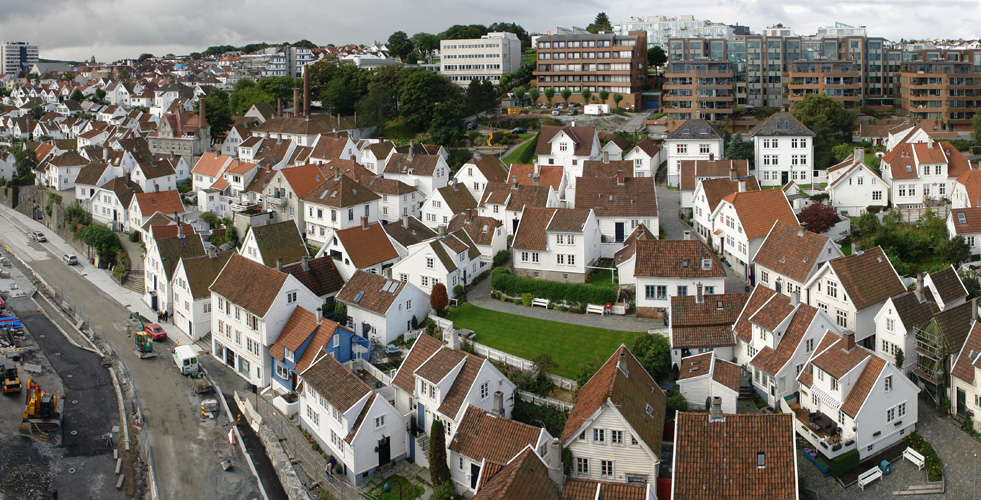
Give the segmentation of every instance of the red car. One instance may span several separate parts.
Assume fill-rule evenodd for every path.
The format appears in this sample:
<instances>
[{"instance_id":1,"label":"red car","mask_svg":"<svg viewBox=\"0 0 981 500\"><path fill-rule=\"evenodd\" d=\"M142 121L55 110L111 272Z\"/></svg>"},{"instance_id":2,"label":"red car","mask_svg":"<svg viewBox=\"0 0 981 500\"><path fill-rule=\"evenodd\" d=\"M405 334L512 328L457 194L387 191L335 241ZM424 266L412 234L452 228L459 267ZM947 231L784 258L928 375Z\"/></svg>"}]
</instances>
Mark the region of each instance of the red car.
<instances>
[{"instance_id":1,"label":"red car","mask_svg":"<svg viewBox=\"0 0 981 500\"><path fill-rule=\"evenodd\" d=\"M167 334L165 330L158 324L154 323L150 323L145 325L144 331L155 341L161 341L167 339Z\"/></svg>"}]
</instances>

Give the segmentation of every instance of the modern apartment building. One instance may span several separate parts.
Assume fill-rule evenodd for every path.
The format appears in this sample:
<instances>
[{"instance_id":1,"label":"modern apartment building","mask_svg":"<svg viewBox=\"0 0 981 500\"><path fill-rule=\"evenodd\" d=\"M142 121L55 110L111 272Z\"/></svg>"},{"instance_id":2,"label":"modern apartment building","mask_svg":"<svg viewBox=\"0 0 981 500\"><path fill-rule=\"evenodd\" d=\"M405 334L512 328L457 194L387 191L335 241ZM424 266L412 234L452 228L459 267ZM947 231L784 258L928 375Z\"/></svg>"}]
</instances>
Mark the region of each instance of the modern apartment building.
<instances>
[{"instance_id":1,"label":"modern apartment building","mask_svg":"<svg viewBox=\"0 0 981 500\"><path fill-rule=\"evenodd\" d=\"M227 69L228 77L225 84L230 89L238 79L245 78L256 80L262 77L285 77L298 78L302 77L302 68L315 60L312 51L306 48L284 45L271 47L253 53L240 55L238 61Z\"/></svg>"},{"instance_id":2,"label":"modern apartment building","mask_svg":"<svg viewBox=\"0 0 981 500\"><path fill-rule=\"evenodd\" d=\"M866 27L862 26L856 27L839 22L836 22L834 26L824 27L817 28L816 37L835 37L856 36L867 37Z\"/></svg>"},{"instance_id":3,"label":"modern apartment building","mask_svg":"<svg viewBox=\"0 0 981 500\"><path fill-rule=\"evenodd\" d=\"M22 70L28 70L39 62L38 55L39 52L38 45L25 42L17 42L8 41L4 42L0 42L0 74L17 74Z\"/></svg>"},{"instance_id":4,"label":"modern apartment building","mask_svg":"<svg viewBox=\"0 0 981 500\"><path fill-rule=\"evenodd\" d=\"M668 63L667 74L669 75L664 84L666 106L665 111L671 119L680 120L695 119L699 118L712 121L728 120L735 108L734 75L731 62L726 61L704 60L702 61L673 61Z\"/></svg>"},{"instance_id":5,"label":"modern apartment building","mask_svg":"<svg viewBox=\"0 0 981 500\"><path fill-rule=\"evenodd\" d=\"M861 72L855 63L848 61L816 60L791 62L789 66L789 100L791 104L802 100L806 95L823 93L834 98L843 104L846 109L859 109L863 100L861 78Z\"/></svg>"},{"instance_id":6,"label":"modern apartment building","mask_svg":"<svg viewBox=\"0 0 981 500\"><path fill-rule=\"evenodd\" d=\"M670 38L709 38L733 40L737 35L735 27L706 20L698 20L690 15L684 15L670 18L664 16L632 17L627 21L614 24L614 32L620 35L626 35L636 31L645 31L647 35L647 41L648 47L660 46L665 49Z\"/></svg>"},{"instance_id":7,"label":"modern apartment building","mask_svg":"<svg viewBox=\"0 0 981 500\"><path fill-rule=\"evenodd\" d=\"M492 32L477 39L441 40L440 45L440 73L447 77L459 86L467 87L473 79L489 80L496 85L500 83L500 79L503 75L517 70L521 64L521 42L514 33L502 32Z\"/></svg>"},{"instance_id":8,"label":"modern apartment building","mask_svg":"<svg viewBox=\"0 0 981 500\"><path fill-rule=\"evenodd\" d=\"M537 38L537 61L533 84L540 89L554 87L557 95L566 88L573 92L569 102L583 103L581 92L584 88L590 90L595 97L602 89L611 92L607 104L616 105L612 98L613 93L623 95L623 101L619 103L620 107L637 109L641 103L641 93L645 85L647 69L647 50L646 31L635 31L625 35L608 33L590 34L546 35Z\"/></svg>"},{"instance_id":9,"label":"modern apartment building","mask_svg":"<svg viewBox=\"0 0 981 500\"><path fill-rule=\"evenodd\" d=\"M908 116L921 120L931 120L946 127L970 124L974 111L981 106L981 69L978 65L981 51L974 53L974 62L935 58L937 59L904 62L898 75L901 107ZM946 55L951 58L969 54L958 54L962 51L949 51Z\"/></svg>"}]
</instances>

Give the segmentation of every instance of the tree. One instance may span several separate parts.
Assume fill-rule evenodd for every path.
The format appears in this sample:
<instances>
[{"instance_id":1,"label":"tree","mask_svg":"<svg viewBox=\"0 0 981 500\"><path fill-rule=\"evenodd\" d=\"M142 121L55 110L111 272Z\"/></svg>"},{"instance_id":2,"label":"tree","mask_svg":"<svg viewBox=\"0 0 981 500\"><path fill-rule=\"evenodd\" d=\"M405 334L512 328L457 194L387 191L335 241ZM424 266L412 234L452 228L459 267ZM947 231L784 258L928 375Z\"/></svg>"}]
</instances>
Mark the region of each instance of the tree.
<instances>
[{"instance_id":1,"label":"tree","mask_svg":"<svg viewBox=\"0 0 981 500\"><path fill-rule=\"evenodd\" d=\"M90 63L96 63L96 59L94 55L90 57Z\"/></svg>"},{"instance_id":2,"label":"tree","mask_svg":"<svg viewBox=\"0 0 981 500\"><path fill-rule=\"evenodd\" d=\"M670 348L670 344L665 336L657 334L651 334L638 337L635 341L631 350L645 370L656 380L662 379L667 376L671 368Z\"/></svg>"},{"instance_id":3,"label":"tree","mask_svg":"<svg viewBox=\"0 0 981 500\"><path fill-rule=\"evenodd\" d=\"M131 75L130 75L129 71L125 69L122 69L118 71L118 78L122 80L126 80L129 79Z\"/></svg>"},{"instance_id":4,"label":"tree","mask_svg":"<svg viewBox=\"0 0 981 500\"><path fill-rule=\"evenodd\" d=\"M522 106L524 99L526 91L527 90L523 87L520 86L513 89L513 93L516 106Z\"/></svg>"},{"instance_id":5,"label":"tree","mask_svg":"<svg viewBox=\"0 0 981 500\"><path fill-rule=\"evenodd\" d=\"M28 115L31 119L35 120L39 120L44 114L44 110L41 106L36 106L31 108Z\"/></svg>"},{"instance_id":6,"label":"tree","mask_svg":"<svg viewBox=\"0 0 981 500\"><path fill-rule=\"evenodd\" d=\"M421 53L426 58L427 62L431 61L432 55L435 51L439 49L440 44L437 36L429 33L421 32L411 36L411 41L415 49Z\"/></svg>"},{"instance_id":7,"label":"tree","mask_svg":"<svg viewBox=\"0 0 981 500\"><path fill-rule=\"evenodd\" d=\"M81 233L81 238L84 243L95 249L100 258L105 259L112 259L119 250L121 246L118 236L111 230L107 227L99 224L90 224L83 229Z\"/></svg>"},{"instance_id":8,"label":"tree","mask_svg":"<svg viewBox=\"0 0 981 500\"><path fill-rule=\"evenodd\" d=\"M943 240L937 247L937 252L939 256L943 261L956 266L970 259L971 255L971 248L963 236L958 235L953 238Z\"/></svg>"},{"instance_id":9,"label":"tree","mask_svg":"<svg viewBox=\"0 0 981 500\"><path fill-rule=\"evenodd\" d=\"M239 90L233 91L230 97L229 106L231 114L235 116L240 116L245 114L253 105L260 104L269 104L271 105L275 103L275 98L255 86L249 86Z\"/></svg>"},{"instance_id":10,"label":"tree","mask_svg":"<svg viewBox=\"0 0 981 500\"><path fill-rule=\"evenodd\" d=\"M459 97L462 90L443 76L433 73L421 68L407 68L402 71L398 84L400 115L408 126L414 131L423 131L431 122L437 105L442 102L452 102Z\"/></svg>"},{"instance_id":11,"label":"tree","mask_svg":"<svg viewBox=\"0 0 981 500\"><path fill-rule=\"evenodd\" d=\"M879 218L875 214L868 212L864 213L855 220L853 224L855 227L857 234L863 236L875 234L880 229L881 225Z\"/></svg>"},{"instance_id":12,"label":"tree","mask_svg":"<svg viewBox=\"0 0 981 500\"><path fill-rule=\"evenodd\" d=\"M528 91L528 95L530 99L533 106L537 106L539 98L541 94L540 90L536 87L531 87Z\"/></svg>"},{"instance_id":13,"label":"tree","mask_svg":"<svg viewBox=\"0 0 981 500\"><path fill-rule=\"evenodd\" d=\"M148 60L146 59L151 59L155 57L152 54L148 53L143 53L139 56L138 61L141 62Z\"/></svg>"},{"instance_id":14,"label":"tree","mask_svg":"<svg viewBox=\"0 0 981 500\"><path fill-rule=\"evenodd\" d=\"M318 45L306 39L303 39L298 41L291 44L290 45L294 47L304 48L309 49L313 49L318 48Z\"/></svg>"},{"instance_id":15,"label":"tree","mask_svg":"<svg viewBox=\"0 0 981 500\"><path fill-rule=\"evenodd\" d=\"M282 76L278 77L262 77L256 82L256 86L265 93L271 95L274 99L277 98L285 100L292 98L294 88L298 87L298 81L288 76Z\"/></svg>"},{"instance_id":16,"label":"tree","mask_svg":"<svg viewBox=\"0 0 981 500\"><path fill-rule=\"evenodd\" d=\"M209 224L209 228L215 228L221 222L218 216L212 212L202 212L199 218L203 221Z\"/></svg>"},{"instance_id":17,"label":"tree","mask_svg":"<svg viewBox=\"0 0 981 500\"><path fill-rule=\"evenodd\" d=\"M238 246L238 236L236 228L232 223L226 223L225 232L225 240L233 246Z\"/></svg>"},{"instance_id":18,"label":"tree","mask_svg":"<svg viewBox=\"0 0 981 500\"><path fill-rule=\"evenodd\" d=\"M902 349L898 347L895 353L895 364L897 368L902 369L904 361L904 353Z\"/></svg>"},{"instance_id":19,"label":"tree","mask_svg":"<svg viewBox=\"0 0 981 500\"><path fill-rule=\"evenodd\" d=\"M211 134L220 136L223 135L231 128L232 123L231 113L229 109L229 97L228 93L221 89L214 89L205 99L206 116L205 118L211 127ZM200 103L195 105L195 112L200 113Z\"/></svg>"},{"instance_id":20,"label":"tree","mask_svg":"<svg viewBox=\"0 0 981 500\"><path fill-rule=\"evenodd\" d=\"M601 12L596 15L594 22L587 26L586 30L590 33L596 34L601 31L611 32L613 28L607 15L605 12Z\"/></svg>"},{"instance_id":21,"label":"tree","mask_svg":"<svg viewBox=\"0 0 981 500\"><path fill-rule=\"evenodd\" d=\"M503 32L514 33L521 42L521 50L524 51L531 47L531 38L529 34L522 26L512 23L496 22L487 27L488 32Z\"/></svg>"},{"instance_id":22,"label":"tree","mask_svg":"<svg viewBox=\"0 0 981 500\"><path fill-rule=\"evenodd\" d=\"M619 104L622 100L623 99L623 95L619 93L612 93L612 98L618 110L619 108Z\"/></svg>"},{"instance_id":23,"label":"tree","mask_svg":"<svg viewBox=\"0 0 981 500\"><path fill-rule=\"evenodd\" d=\"M445 31L436 36L441 40L460 39L478 39L489 32L487 26L476 24L470 25L453 25Z\"/></svg>"},{"instance_id":24,"label":"tree","mask_svg":"<svg viewBox=\"0 0 981 500\"><path fill-rule=\"evenodd\" d=\"M598 92L599 100L600 104L605 104L610 96L610 92L607 90L603 89Z\"/></svg>"},{"instance_id":25,"label":"tree","mask_svg":"<svg viewBox=\"0 0 981 500\"><path fill-rule=\"evenodd\" d=\"M413 44L412 42L404 31L396 31L388 38L388 53L402 61L413 51Z\"/></svg>"},{"instance_id":26,"label":"tree","mask_svg":"<svg viewBox=\"0 0 981 500\"><path fill-rule=\"evenodd\" d=\"M584 103L584 105L588 104L592 95L592 93L588 88L584 87L583 88L580 93L583 99Z\"/></svg>"},{"instance_id":27,"label":"tree","mask_svg":"<svg viewBox=\"0 0 981 500\"><path fill-rule=\"evenodd\" d=\"M432 484L438 485L451 479L446 456L445 435L445 430L443 424L440 420L433 419L430 430L430 438L428 458L429 460L431 480Z\"/></svg>"},{"instance_id":28,"label":"tree","mask_svg":"<svg viewBox=\"0 0 981 500\"><path fill-rule=\"evenodd\" d=\"M544 89L543 93L548 102L549 106L553 106L553 101L555 94L555 88L553 87L548 87Z\"/></svg>"},{"instance_id":29,"label":"tree","mask_svg":"<svg viewBox=\"0 0 981 500\"><path fill-rule=\"evenodd\" d=\"M369 126L374 126L380 128L389 120L397 116L397 112L395 92L390 88L384 85L378 85L371 88L366 96L362 97L355 106L357 113L359 122Z\"/></svg>"},{"instance_id":30,"label":"tree","mask_svg":"<svg viewBox=\"0 0 981 500\"><path fill-rule=\"evenodd\" d=\"M100 88L95 90L95 96L98 102L104 102L105 96L106 98L106 91Z\"/></svg>"},{"instance_id":31,"label":"tree","mask_svg":"<svg viewBox=\"0 0 981 500\"><path fill-rule=\"evenodd\" d=\"M664 51L660 46L655 46L648 49L647 54L648 67L656 68L661 66L667 62L667 56Z\"/></svg>"},{"instance_id":32,"label":"tree","mask_svg":"<svg viewBox=\"0 0 981 500\"><path fill-rule=\"evenodd\" d=\"M560 96L561 96L566 106L567 104L568 106L568 102L572 94L572 91L568 88L563 88L560 92Z\"/></svg>"},{"instance_id":33,"label":"tree","mask_svg":"<svg viewBox=\"0 0 981 500\"><path fill-rule=\"evenodd\" d=\"M832 149L836 143L847 141L856 125L855 114L845 109L841 103L824 94L808 94L793 106L792 113L794 117L816 134L814 145L815 166L824 169L832 165L834 161Z\"/></svg>"},{"instance_id":34,"label":"tree","mask_svg":"<svg viewBox=\"0 0 981 500\"><path fill-rule=\"evenodd\" d=\"M557 365L554 361L550 353L541 353L532 360L535 368L535 371L539 377L546 377L553 372Z\"/></svg>"},{"instance_id":35,"label":"tree","mask_svg":"<svg viewBox=\"0 0 981 500\"><path fill-rule=\"evenodd\" d=\"M35 151L33 150L25 148L16 150L12 153L15 159L15 165L14 165L17 176L23 178L28 177L37 169L37 161Z\"/></svg>"},{"instance_id":36,"label":"tree","mask_svg":"<svg viewBox=\"0 0 981 500\"><path fill-rule=\"evenodd\" d=\"M981 143L981 108L979 108L974 110L974 115L972 119L972 125L974 140Z\"/></svg>"},{"instance_id":37,"label":"tree","mask_svg":"<svg viewBox=\"0 0 981 500\"><path fill-rule=\"evenodd\" d=\"M688 405L684 396L679 391L672 391L666 401L667 418L673 418L676 412L688 410Z\"/></svg>"},{"instance_id":38,"label":"tree","mask_svg":"<svg viewBox=\"0 0 981 500\"><path fill-rule=\"evenodd\" d=\"M70 99L77 102L80 102L84 100L84 95L80 90L76 88L70 95Z\"/></svg>"},{"instance_id":39,"label":"tree","mask_svg":"<svg viewBox=\"0 0 981 500\"><path fill-rule=\"evenodd\" d=\"M62 73L61 74L59 78L63 80L71 80L75 77L74 76L70 71L66 71Z\"/></svg>"},{"instance_id":40,"label":"tree","mask_svg":"<svg viewBox=\"0 0 981 500\"><path fill-rule=\"evenodd\" d=\"M430 298L430 304L432 309L441 312L448 306L448 297L446 288L443 283L436 283L432 288Z\"/></svg>"},{"instance_id":41,"label":"tree","mask_svg":"<svg viewBox=\"0 0 981 500\"><path fill-rule=\"evenodd\" d=\"M854 146L850 143L842 143L835 145L832 149L832 154L836 163L839 163L844 161L850 156L854 153ZM865 159L859 159L859 161L863 161Z\"/></svg>"},{"instance_id":42,"label":"tree","mask_svg":"<svg viewBox=\"0 0 981 500\"><path fill-rule=\"evenodd\" d=\"M320 94L320 100L325 110L332 115L340 114L345 116L349 116L354 113L357 101L361 97L356 86L348 79L344 78L335 78L323 88Z\"/></svg>"},{"instance_id":43,"label":"tree","mask_svg":"<svg viewBox=\"0 0 981 500\"><path fill-rule=\"evenodd\" d=\"M725 158L735 160L748 160L752 164L755 155L754 151L753 142L742 141L742 136L738 133L730 135L727 130L726 135L727 137L725 145Z\"/></svg>"},{"instance_id":44,"label":"tree","mask_svg":"<svg viewBox=\"0 0 981 500\"><path fill-rule=\"evenodd\" d=\"M429 138L436 143L448 147L452 146L465 134L465 125L460 107L452 103L440 103L436 108L428 132Z\"/></svg>"},{"instance_id":45,"label":"tree","mask_svg":"<svg viewBox=\"0 0 981 500\"><path fill-rule=\"evenodd\" d=\"M818 234L824 233L840 220L840 218L835 210L828 206L822 203L814 203L803 210L798 217L801 224L805 225L808 230Z\"/></svg>"},{"instance_id":46,"label":"tree","mask_svg":"<svg viewBox=\"0 0 981 500\"><path fill-rule=\"evenodd\" d=\"M334 314L333 320L337 323L342 325L346 325L348 317L347 310L347 306L343 302L335 301Z\"/></svg>"},{"instance_id":47,"label":"tree","mask_svg":"<svg viewBox=\"0 0 981 500\"><path fill-rule=\"evenodd\" d=\"M468 114L477 114L493 109L496 105L497 94L493 84L489 80L479 79L472 79L466 89L465 98L468 110Z\"/></svg>"}]
</instances>

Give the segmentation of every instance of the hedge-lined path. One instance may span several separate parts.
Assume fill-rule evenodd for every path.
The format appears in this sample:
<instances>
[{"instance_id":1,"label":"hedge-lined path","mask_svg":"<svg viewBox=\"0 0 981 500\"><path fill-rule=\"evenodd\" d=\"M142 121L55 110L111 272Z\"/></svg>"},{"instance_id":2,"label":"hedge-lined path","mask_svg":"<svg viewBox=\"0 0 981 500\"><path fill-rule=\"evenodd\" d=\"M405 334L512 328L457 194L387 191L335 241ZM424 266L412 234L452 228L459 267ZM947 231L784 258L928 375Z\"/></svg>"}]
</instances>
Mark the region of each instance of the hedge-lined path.
<instances>
[{"instance_id":1,"label":"hedge-lined path","mask_svg":"<svg viewBox=\"0 0 981 500\"><path fill-rule=\"evenodd\" d=\"M665 329L663 321L631 316L600 316L596 314L581 314L547 309L540 307L530 307L516 305L510 302L491 299L489 295L491 291L491 278L488 277L467 293L468 301L481 308L527 317L605 329L636 332L645 332L651 329ZM514 326L520 329L520 324Z\"/></svg>"}]
</instances>

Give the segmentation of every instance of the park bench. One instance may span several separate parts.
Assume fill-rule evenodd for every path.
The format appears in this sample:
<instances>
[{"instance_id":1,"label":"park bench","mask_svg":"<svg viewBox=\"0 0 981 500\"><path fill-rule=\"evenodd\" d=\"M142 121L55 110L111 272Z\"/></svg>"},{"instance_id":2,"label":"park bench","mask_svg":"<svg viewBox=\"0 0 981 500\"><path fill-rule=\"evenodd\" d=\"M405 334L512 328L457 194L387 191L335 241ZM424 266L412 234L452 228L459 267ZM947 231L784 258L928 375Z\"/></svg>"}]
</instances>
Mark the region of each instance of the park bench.
<instances>
[{"instance_id":1,"label":"park bench","mask_svg":"<svg viewBox=\"0 0 981 500\"><path fill-rule=\"evenodd\" d=\"M876 480L882 478L882 472L878 466L868 470L860 475L858 479L858 484L860 488L864 491L864 487Z\"/></svg>"},{"instance_id":2,"label":"park bench","mask_svg":"<svg viewBox=\"0 0 981 500\"><path fill-rule=\"evenodd\" d=\"M922 470L925 464L925 459L922 455L911 448L907 447L903 453L903 457L911 462L918 467L918 470Z\"/></svg>"},{"instance_id":3,"label":"park bench","mask_svg":"<svg viewBox=\"0 0 981 500\"><path fill-rule=\"evenodd\" d=\"M531 305L532 307L539 306L547 309L548 308L550 304L550 300L549 299L541 298L534 298L532 301Z\"/></svg>"},{"instance_id":4,"label":"park bench","mask_svg":"<svg viewBox=\"0 0 981 500\"><path fill-rule=\"evenodd\" d=\"M605 315L605 310L604 306L600 305L588 304L586 310L586 314L593 313L598 314L602 316Z\"/></svg>"}]
</instances>

